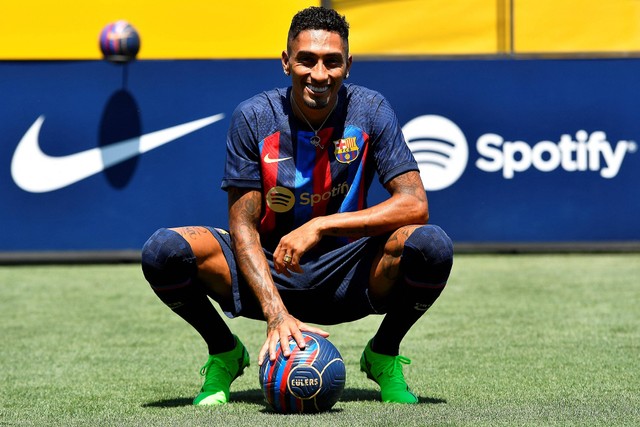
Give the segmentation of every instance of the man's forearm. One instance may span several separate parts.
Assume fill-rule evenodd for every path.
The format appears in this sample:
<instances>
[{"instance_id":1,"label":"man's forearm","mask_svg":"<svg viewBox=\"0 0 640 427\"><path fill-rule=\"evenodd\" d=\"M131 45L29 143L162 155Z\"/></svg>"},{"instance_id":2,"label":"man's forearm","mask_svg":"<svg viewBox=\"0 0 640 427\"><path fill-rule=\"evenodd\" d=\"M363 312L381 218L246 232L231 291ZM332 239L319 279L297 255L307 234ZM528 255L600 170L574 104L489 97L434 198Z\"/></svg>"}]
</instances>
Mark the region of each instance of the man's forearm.
<instances>
[{"instance_id":1,"label":"man's forearm","mask_svg":"<svg viewBox=\"0 0 640 427\"><path fill-rule=\"evenodd\" d=\"M387 188L392 195L389 199L369 208L353 212L340 213L320 218L318 226L322 235L357 237L371 236L378 235L395 230L402 226L427 223L429 217L427 199L418 174L414 172L409 172L395 178L388 184Z\"/></svg>"},{"instance_id":2,"label":"man's forearm","mask_svg":"<svg viewBox=\"0 0 640 427\"><path fill-rule=\"evenodd\" d=\"M234 252L239 270L257 298L270 328L276 326L287 312L275 286L268 263L261 246L257 225L259 220L261 205L261 194L257 191L251 190L231 189L229 195L230 199L229 208L230 219L229 223Z\"/></svg>"},{"instance_id":3,"label":"man's forearm","mask_svg":"<svg viewBox=\"0 0 640 427\"><path fill-rule=\"evenodd\" d=\"M236 260L241 273L259 301L264 315L269 324L269 327L273 327L282 321L283 314L287 312L284 306L273 281L269 267L260 244L258 235L256 231L245 229L239 232L234 238L234 245Z\"/></svg>"}]
</instances>

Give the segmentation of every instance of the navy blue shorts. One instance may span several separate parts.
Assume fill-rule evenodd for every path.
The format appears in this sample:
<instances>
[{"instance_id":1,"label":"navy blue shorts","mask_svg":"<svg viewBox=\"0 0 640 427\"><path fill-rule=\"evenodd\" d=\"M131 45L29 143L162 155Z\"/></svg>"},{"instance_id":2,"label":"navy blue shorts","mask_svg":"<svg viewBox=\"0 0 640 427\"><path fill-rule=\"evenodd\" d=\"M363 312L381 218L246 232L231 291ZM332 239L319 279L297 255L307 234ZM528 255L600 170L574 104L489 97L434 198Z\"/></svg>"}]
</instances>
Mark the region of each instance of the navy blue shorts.
<instances>
[{"instance_id":1,"label":"navy blue shorts","mask_svg":"<svg viewBox=\"0 0 640 427\"><path fill-rule=\"evenodd\" d=\"M371 268L378 253L387 240L388 236L379 236L362 238L301 264L304 274L292 273L290 278L275 272L272 253L265 249L265 254L270 267L275 284L289 313L298 319L305 322L329 325L357 320L372 314L382 314L387 310L382 306L374 306L370 300L368 289ZM239 271L232 251L230 235L225 231L218 228L207 227L220 244L231 272L233 292L233 302L221 302L221 307L228 317L245 317L260 320L264 319L261 308L256 298Z\"/></svg>"}]
</instances>

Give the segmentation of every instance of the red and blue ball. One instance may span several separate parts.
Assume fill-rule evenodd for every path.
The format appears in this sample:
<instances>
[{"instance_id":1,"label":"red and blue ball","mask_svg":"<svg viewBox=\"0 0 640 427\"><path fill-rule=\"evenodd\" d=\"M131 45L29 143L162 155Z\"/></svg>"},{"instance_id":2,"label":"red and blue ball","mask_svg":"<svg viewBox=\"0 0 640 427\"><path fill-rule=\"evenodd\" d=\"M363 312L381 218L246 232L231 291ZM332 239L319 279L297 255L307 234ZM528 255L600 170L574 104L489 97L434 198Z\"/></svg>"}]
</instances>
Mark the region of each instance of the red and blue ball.
<instances>
[{"instance_id":1,"label":"red and blue ball","mask_svg":"<svg viewBox=\"0 0 640 427\"><path fill-rule=\"evenodd\" d=\"M317 334L309 332L303 332L306 346L302 351L297 345L293 338L289 338L290 356L285 358L278 343L276 350L278 355L273 363L268 358L260 367L259 378L262 391L267 402L276 413L314 413L326 411L332 408L339 399L344 389L346 378L346 371L343 359L335 346L325 338Z\"/></svg>"},{"instance_id":2,"label":"red and blue ball","mask_svg":"<svg viewBox=\"0 0 640 427\"><path fill-rule=\"evenodd\" d=\"M138 32L131 24L124 20L120 20L106 25L101 32L99 40L100 48L105 59L111 62L120 63L126 63L135 59L140 49L140 37Z\"/></svg>"}]
</instances>

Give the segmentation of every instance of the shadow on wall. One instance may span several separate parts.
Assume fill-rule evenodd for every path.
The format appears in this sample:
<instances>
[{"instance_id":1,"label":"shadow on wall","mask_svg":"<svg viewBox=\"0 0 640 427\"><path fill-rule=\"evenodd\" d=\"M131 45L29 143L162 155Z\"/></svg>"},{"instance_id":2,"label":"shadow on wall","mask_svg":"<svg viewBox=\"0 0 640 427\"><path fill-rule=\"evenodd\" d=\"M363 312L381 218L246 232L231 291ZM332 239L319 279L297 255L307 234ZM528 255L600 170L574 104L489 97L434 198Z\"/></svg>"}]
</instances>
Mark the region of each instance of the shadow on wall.
<instances>
[{"instance_id":1,"label":"shadow on wall","mask_svg":"<svg viewBox=\"0 0 640 427\"><path fill-rule=\"evenodd\" d=\"M139 149L142 127L139 107L134 97L126 88L126 83L122 88L114 92L106 104L101 118L99 132L99 147L108 147L115 143L137 144ZM108 168L104 172L106 178L110 185L118 190L126 187L133 175L137 166L139 156L133 156L132 158ZM116 150L102 150L103 164L109 164L109 157ZM125 74L126 69L122 69Z\"/></svg>"}]
</instances>

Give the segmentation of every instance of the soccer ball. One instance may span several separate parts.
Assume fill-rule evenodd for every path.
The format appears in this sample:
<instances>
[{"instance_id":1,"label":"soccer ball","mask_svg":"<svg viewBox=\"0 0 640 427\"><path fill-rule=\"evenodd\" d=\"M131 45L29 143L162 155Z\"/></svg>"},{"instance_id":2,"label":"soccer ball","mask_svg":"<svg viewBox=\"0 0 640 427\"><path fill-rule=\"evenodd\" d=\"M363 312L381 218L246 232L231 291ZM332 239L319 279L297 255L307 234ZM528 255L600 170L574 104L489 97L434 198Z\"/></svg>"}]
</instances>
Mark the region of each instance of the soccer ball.
<instances>
[{"instance_id":1,"label":"soccer ball","mask_svg":"<svg viewBox=\"0 0 640 427\"><path fill-rule=\"evenodd\" d=\"M288 358L284 358L279 343L276 348L277 353L275 361L265 360L259 369L259 378L262 391L266 400L273 410L279 413L314 413L330 410L339 399L346 383L346 369L342 358L339 352L333 344L318 334L307 332L302 332L307 347L303 350L298 347L294 339L290 337L289 342L291 353Z\"/></svg>"},{"instance_id":2,"label":"soccer ball","mask_svg":"<svg viewBox=\"0 0 640 427\"><path fill-rule=\"evenodd\" d=\"M120 63L124 63L134 60L140 48L140 38L136 29L126 21L119 20L104 27L100 35L99 45L105 59L111 62Z\"/></svg>"}]
</instances>

